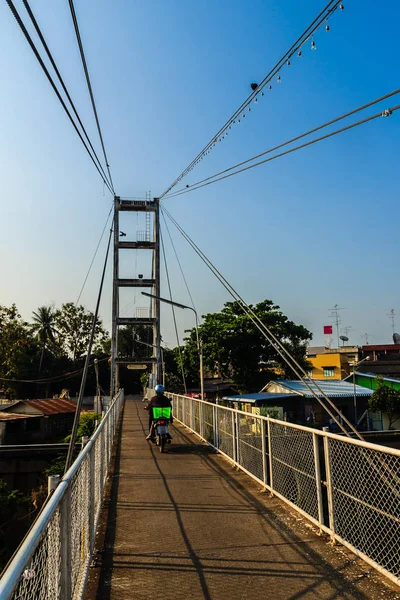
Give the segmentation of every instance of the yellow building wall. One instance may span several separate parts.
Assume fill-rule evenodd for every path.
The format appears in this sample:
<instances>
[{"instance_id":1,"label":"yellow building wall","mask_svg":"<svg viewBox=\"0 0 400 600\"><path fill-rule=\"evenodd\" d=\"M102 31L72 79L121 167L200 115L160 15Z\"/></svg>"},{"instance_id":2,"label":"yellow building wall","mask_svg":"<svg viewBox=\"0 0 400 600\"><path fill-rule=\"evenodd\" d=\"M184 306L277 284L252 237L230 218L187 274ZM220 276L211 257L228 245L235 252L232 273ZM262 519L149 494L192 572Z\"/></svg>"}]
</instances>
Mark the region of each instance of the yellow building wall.
<instances>
[{"instance_id":1,"label":"yellow building wall","mask_svg":"<svg viewBox=\"0 0 400 600\"><path fill-rule=\"evenodd\" d=\"M320 354L314 357L308 357L309 362L312 364L312 378L322 380L341 380L348 376L350 372L348 362L348 358L338 353L323 353L325 354ZM332 374L327 374L327 368L333 369Z\"/></svg>"}]
</instances>

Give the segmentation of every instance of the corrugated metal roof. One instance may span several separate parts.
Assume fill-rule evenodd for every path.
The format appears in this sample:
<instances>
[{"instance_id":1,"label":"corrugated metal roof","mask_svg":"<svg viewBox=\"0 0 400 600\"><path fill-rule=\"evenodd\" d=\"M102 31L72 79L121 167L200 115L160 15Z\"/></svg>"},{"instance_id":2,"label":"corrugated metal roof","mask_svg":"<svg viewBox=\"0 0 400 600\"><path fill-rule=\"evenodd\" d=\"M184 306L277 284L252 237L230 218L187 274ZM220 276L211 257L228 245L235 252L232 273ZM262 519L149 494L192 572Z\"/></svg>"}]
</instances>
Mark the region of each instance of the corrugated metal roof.
<instances>
[{"instance_id":1,"label":"corrugated metal roof","mask_svg":"<svg viewBox=\"0 0 400 600\"><path fill-rule=\"evenodd\" d=\"M278 394L266 392L261 392L257 393L252 393L240 395L226 396L222 399L227 400L234 402L246 402L253 403L257 401L270 401L268 400L274 401L280 399L287 399L293 397L289 394Z\"/></svg>"},{"instance_id":2,"label":"corrugated metal roof","mask_svg":"<svg viewBox=\"0 0 400 600\"><path fill-rule=\"evenodd\" d=\"M334 381L316 380L317 384L324 394L330 398L335 398L354 397L354 389L355 387L356 397L364 397L372 395L373 390L357 385L355 386L351 383L341 380ZM315 396L313 394L309 389L302 381L296 380L278 380L270 383L269 385L277 384L289 390L300 394L306 398L311 398ZM312 382L307 381L307 382L315 392L315 395L322 398L323 396L319 390L315 386Z\"/></svg>"},{"instance_id":3,"label":"corrugated metal roof","mask_svg":"<svg viewBox=\"0 0 400 600\"><path fill-rule=\"evenodd\" d=\"M27 415L15 413L1 412L0 410L0 421L11 421L19 419L34 418L40 418L40 415Z\"/></svg>"},{"instance_id":4,"label":"corrugated metal roof","mask_svg":"<svg viewBox=\"0 0 400 600\"><path fill-rule=\"evenodd\" d=\"M376 379L377 375L373 373L356 371L354 375L359 375L364 377L368 377L374 379ZM400 379L399 379L388 377L383 376L383 380L392 382L396 383L400 383ZM353 377L353 374L350 375L343 380L351 382Z\"/></svg>"},{"instance_id":5,"label":"corrugated metal roof","mask_svg":"<svg viewBox=\"0 0 400 600\"><path fill-rule=\"evenodd\" d=\"M47 415L51 415L63 413L75 413L76 409L76 403L68 399L63 399L56 398L52 399L24 400L19 400L8 408L14 409L18 404L24 404L32 407L36 409L41 413Z\"/></svg>"}]
</instances>

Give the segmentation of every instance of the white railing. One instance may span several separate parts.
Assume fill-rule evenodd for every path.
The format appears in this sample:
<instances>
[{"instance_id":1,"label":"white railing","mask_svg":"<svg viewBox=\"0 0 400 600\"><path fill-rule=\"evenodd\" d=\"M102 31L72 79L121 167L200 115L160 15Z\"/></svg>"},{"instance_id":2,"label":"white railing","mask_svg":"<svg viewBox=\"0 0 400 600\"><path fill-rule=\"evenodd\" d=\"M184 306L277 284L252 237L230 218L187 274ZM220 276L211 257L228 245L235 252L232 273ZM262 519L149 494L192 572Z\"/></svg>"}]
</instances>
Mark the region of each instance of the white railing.
<instances>
[{"instance_id":1,"label":"white railing","mask_svg":"<svg viewBox=\"0 0 400 600\"><path fill-rule=\"evenodd\" d=\"M95 432L59 484L14 556L0 580L0 600L76 600L83 597L93 550L97 526L102 504L104 488L111 459L112 448L124 399L124 394L122 389L115 397Z\"/></svg>"},{"instance_id":2,"label":"white railing","mask_svg":"<svg viewBox=\"0 0 400 600\"><path fill-rule=\"evenodd\" d=\"M280 498L330 536L333 541L338 541L400 586L400 451L322 431L216 405L200 400L174 394L167 394L172 401L174 418L183 424L275 495Z\"/></svg>"}]
</instances>

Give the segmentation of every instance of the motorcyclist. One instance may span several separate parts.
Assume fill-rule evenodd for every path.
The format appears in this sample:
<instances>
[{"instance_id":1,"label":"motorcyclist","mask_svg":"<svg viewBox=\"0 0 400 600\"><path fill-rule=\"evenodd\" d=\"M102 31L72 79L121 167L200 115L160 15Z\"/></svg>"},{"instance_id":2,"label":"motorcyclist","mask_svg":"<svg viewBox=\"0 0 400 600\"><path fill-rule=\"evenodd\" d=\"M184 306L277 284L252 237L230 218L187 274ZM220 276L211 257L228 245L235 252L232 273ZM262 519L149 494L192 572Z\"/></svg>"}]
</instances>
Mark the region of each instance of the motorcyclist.
<instances>
[{"instance_id":1,"label":"motorcyclist","mask_svg":"<svg viewBox=\"0 0 400 600\"><path fill-rule=\"evenodd\" d=\"M172 406L170 400L164 394L165 389L163 385L157 384L155 388L156 395L151 398L151 399L145 408L149 413L149 433L146 439L151 440L154 436L153 412L153 408L170 408L171 410L170 422L173 423L172 410Z\"/></svg>"}]
</instances>

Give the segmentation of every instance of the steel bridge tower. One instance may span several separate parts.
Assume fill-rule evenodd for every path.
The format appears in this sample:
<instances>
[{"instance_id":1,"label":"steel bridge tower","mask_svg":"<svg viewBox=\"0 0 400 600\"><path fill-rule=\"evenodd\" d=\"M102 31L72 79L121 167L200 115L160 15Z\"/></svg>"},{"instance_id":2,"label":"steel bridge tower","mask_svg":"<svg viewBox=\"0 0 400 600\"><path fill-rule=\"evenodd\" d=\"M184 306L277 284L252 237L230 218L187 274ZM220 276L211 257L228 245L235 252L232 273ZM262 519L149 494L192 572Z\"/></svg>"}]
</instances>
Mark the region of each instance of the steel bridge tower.
<instances>
[{"instance_id":1,"label":"steel bridge tower","mask_svg":"<svg viewBox=\"0 0 400 600\"><path fill-rule=\"evenodd\" d=\"M112 321L111 378L111 398L119 388L119 371L120 365L151 364L153 377L150 388L160 381L161 367L160 338L160 302L155 299L151 299L150 307L147 315L124 317L120 315L120 288L151 288L151 293L156 296L160 296L160 243L159 198L140 200L123 200L115 195L114 202L114 247ZM118 357L118 331L120 326L139 325L151 326L153 331L153 356L147 359ZM121 251L125 252L134 250L146 250L152 253L152 269L151 278L146 278L134 272L134 278L120 278L119 261ZM129 212L133 216L138 213L145 213L145 230L136 232L136 241L123 241L120 235L120 229L119 220L120 212Z\"/></svg>"}]
</instances>

